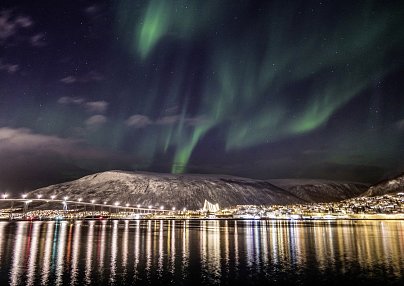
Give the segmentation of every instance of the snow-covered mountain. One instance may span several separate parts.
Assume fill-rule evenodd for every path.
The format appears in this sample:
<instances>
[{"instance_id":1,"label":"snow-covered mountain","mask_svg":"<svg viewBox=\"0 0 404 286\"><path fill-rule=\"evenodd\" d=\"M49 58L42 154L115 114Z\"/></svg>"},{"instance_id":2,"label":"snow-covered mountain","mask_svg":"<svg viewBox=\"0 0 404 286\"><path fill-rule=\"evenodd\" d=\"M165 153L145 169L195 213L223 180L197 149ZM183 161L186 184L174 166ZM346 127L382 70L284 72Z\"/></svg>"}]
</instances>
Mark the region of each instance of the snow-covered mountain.
<instances>
[{"instance_id":1,"label":"snow-covered mountain","mask_svg":"<svg viewBox=\"0 0 404 286\"><path fill-rule=\"evenodd\" d=\"M392 179L386 180L376 184L370 187L363 195L364 196L378 196L393 193L404 192L404 173L402 173L402 174Z\"/></svg>"},{"instance_id":2,"label":"snow-covered mountain","mask_svg":"<svg viewBox=\"0 0 404 286\"><path fill-rule=\"evenodd\" d=\"M150 205L159 206L194 209L199 209L203 207L205 199L213 203L219 203L220 207L232 206L240 204L279 204L302 203L304 200L266 181L228 176L204 175L180 175L138 172L108 171L87 176L74 181L50 186L33 191L30 195L42 194L44 198L54 195L60 198L67 195L70 200L82 199L88 201L94 199L98 202L107 201L111 203L118 201L122 204L141 205L146 206Z\"/></svg>"},{"instance_id":3,"label":"snow-covered mountain","mask_svg":"<svg viewBox=\"0 0 404 286\"><path fill-rule=\"evenodd\" d=\"M104 201L111 203L118 201L122 204L141 205L146 206L150 205L159 206L194 209L199 209L203 207L205 199L213 203L217 203L222 207L232 206L244 204L288 204L314 202L336 201L356 196L365 191L360 184L340 184L331 182L319 184L291 185L291 180L287 186L278 180L270 181L258 180L222 175L180 175L139 172L109 171L87 176L74 181L50 186L33 191L30 195L40 194L47 198L54 194L58 197L68 196L71 201L80 198L86 201L95 200L100 203Z\"/></svg>"},{"instance_id":4,"label":"snow-covered mountain","mask_svg":"<svg viewBox=\"0 0 404 286\"><path fill-rule=\"evenodd\" d=\"M309 202L333 202L347 199L358 196L368 189L368 185L362 183L352 182L343 182L312 179L277 179L269 181L273 184L288 191L296 196Z\"/></svg>"}]
</instances>

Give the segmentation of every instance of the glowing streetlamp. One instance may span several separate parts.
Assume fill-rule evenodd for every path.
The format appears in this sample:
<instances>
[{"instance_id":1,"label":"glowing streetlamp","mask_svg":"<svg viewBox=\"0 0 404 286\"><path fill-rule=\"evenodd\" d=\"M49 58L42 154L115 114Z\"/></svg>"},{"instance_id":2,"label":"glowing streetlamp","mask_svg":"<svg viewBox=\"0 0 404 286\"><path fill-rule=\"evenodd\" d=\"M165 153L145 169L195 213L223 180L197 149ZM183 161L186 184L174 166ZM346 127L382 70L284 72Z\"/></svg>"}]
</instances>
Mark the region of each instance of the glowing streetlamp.
<instances>
[{"instance_id":1,"label":"glowing streetlamp","mask_svg":"<svg viewBox=\"0 0 404 286\"><path fill-rule=\"evenodd\" d=\"M82 198L80 198L79 197L78 202L81 202L82 200Z\"/></svg>"},{"instance_id":2,"label":"glowing streetlamp","mask_svg":"<svg viewBox=\"0 0 404 286\"><path fill-rule=\"evenodd\" d=\"M177 209L174 207L172 207L172 211L175 211Z\"/></svg>"},{"instance_id":3,"label":"glowing streetlamp","mask_svg":"<svg viewBox=\"0 0 404 286\"><path fill-rule=\"evenodd\" d=\"M57 197L54 195L52 195L51 198L53 200Z\"/></svg>"},{"instance_id":4,"label":"glowing streetlamp","mask_svg":"<svg viewBox=\"0 0 404 286\"><path fill-rule=\"evenodd\" d=\"M163 210L164 208L164 206L160 206L160 210Z\"/></svg>"},{"instance_id":5,"label":"glowing streetlamp","mask_svg":"<svg viewBox=\"0 0 404 286\"><path fill-rule=\"evenodd\" d=\"M140 208L140 204L137 204L137 208Z\"/></svg>"},{"instance_id":6,"label":"glowing streetlamp","mask_svg":"<svg viewBox=\"0 0 404 286\"><path fill-rule=\"evenodd\" d=\"M39 193L37 196L38 199L41 199L42 197L41 193L40 195Z\"/></svg>"},{"instance_id":7,"label":"glowing streetlamp","mask_svg":"<svg viewBox=\"0 0 404 286\"><path fill-rule=\"evenodd\" d=\"M3 194L3 199L6 199L8 196L8 194L6 193Z\"/></svg>"},{"instance_id":8,"label":"glowing streetlamp","mask_svg":"<svg viewBox=\"0 0 404 286\"><path fill-rule=\"evenodd\" d=\"M23 194L22 197L24 199L28 198L27 197L27 194Z\"/></svg>"},{"instance_id":9,"label":"glowing streetlamp","mask_svg":"<svg viewBox=\"0 0 404 286\"><path fill-rule=\"evenodd\" d=\"M94 198L93 200L92 198L91 203L94 204L95 202Z\"/></svg>"},{"instance_id":10,"label":"glowing streetlamp","mask_svg":"<svg viewBox=\"0 0 404 286\"><path fill-rule=\"evenodd\" d=\"M126 207L129 207L131 205L128 203L126 203Z\"/></svg>"},{"instance_id":11,"label":"glowing streetlamp","mask_svg":"<svg viewBox=\"0 0 404 286\"><path fill-rule=\"evenodd\" d=\"M64 199L64 201L67 201L69 197L67 196L65 196Z\"/></svg>"}]
</instances>

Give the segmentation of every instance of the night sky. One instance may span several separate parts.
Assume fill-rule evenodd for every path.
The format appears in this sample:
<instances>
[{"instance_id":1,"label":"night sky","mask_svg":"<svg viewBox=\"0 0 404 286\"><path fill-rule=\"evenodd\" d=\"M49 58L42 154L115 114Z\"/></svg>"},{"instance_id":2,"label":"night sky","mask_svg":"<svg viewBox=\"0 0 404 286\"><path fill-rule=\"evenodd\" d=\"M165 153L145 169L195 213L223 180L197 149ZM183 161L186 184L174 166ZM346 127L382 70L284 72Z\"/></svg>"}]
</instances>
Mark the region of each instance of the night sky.
<instances>
[{"instance_id":1,"label":"night sky","mask_svg":"<svg viewBox=\"0 0 404 286\"><path fill-rule=\"evenodd\" d=\"M158 0L146 1L4 1L0 2L0 191L16 192L74 179L93 172L114 169L179 173L218 173L265 179L274 178L316 178L357 181L371 183L404 171L404 1L250 1L221 0L203 1Z\"/></svg>"}]
</instances>

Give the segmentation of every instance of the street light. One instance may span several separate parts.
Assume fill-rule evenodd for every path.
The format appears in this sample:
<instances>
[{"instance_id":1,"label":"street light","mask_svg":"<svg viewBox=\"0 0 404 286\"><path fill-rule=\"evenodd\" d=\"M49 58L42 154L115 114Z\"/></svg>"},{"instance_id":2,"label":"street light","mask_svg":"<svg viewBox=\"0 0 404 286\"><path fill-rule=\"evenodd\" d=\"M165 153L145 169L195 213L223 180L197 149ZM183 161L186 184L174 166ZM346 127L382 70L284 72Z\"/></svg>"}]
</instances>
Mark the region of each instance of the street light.
<instances>
[{"instance_id":1,"label":"street light","mask_svg":"<svg viewBox=\"0 0 404 286\"><path fill-rule=\"evenodd\" d=\"M175 211L177 209L174 207L172 207L172 210Z\"/></svg>"},{"instance_id":2,"label":"street light","mask_svg":"<svg viewBox=\"0 0 404 286\"><path fill-rule=\"evenodd\" d=\"M119 202L115 202L114 205L117 206L119 205Z\"/></svg>"},{"instance_id":3,"label":"street light","mask_svg":"<svg viewBox=\"0 0 404 286\"><path fill-rule=\"evenodd\" d=\"M163 210L164 208L164 206L160 206L160 210Z\"/></svg>"},{"instance_id":4,"label":"street light","mask_svg":"<svg viewBox=\"0 0 404 286\"><path fill-rule=\"evenodd\" d=\"M8 194L6 193L3 194L3 199L6 199L8 196Z\"/></svg>"},{"instance_id":5,"label":"street light","mask_svg":"<svg viewBox=\"0 0 404 286\"><path fill-rule=\"evenodd\" d=\"M28 198L27 197L27 194L23 194L22 197L24 199Z\"/></svg>"},{"instance_id":6,"label":"street light","mask_svg":"<svg viewBox=\"0 0 404 286\"><path fill-rule=\"evenodd\" d=\"M94 204L95 202L94 198L93 200L92 198L91 203ZM104 203L105 205L105 202Z\"/></svg>"},{"instance_id":7,"label":"street light","mask_svg":"<svg viewBox=\"0 0 404 286\"><path fill-rule=\"evenodd\" d=\"M54 194L53 196L52 194L51 199L54 200L56 196Z\"/></svg>"},{"instance_id":8,"label":"street light","mask_svg":"<svg viewBox=\"0 0 404 286\"><path fill-rule=\"evenodd\" d=\"M81 202L82 200L82 198L79 198L78 201Z\"/></svg>"},{"instance_id":9,"label":"street light","mask_svg":"<svg viewBox=\"0 0 404 286\"><path fill-rule=\"evenodd\" d=\"M137 208L140 208L140 204L137 204Z\"/></svg>"},{"instance_id":10,"label":"street light","mask_svg":"<svg viewBox=\"0 0 404 286\"><path fill-rule=\"evenodd\" d=\"M129 207L129 203L126 203L126 207Z\"/></svg>"},{"instance_id":11,"label":"street light","mask_svg":"<svg viewBox=\"0 0 404 286\"><path fill-rule=\"evenodd\" d=\"M41 199L42 197L41 193L40 195L39 193L37 196L38 199Z\"/></svg>"},{"instance_id":12,"label":"street light","mask_svg":"<svg viewBox=\"0 0 404 286\"><path fill-rule=\"evenodd\" d=\"M67 196L65 196L64 199L64 201L67 201L69 197Z\"/></svg>"}]
</instances>

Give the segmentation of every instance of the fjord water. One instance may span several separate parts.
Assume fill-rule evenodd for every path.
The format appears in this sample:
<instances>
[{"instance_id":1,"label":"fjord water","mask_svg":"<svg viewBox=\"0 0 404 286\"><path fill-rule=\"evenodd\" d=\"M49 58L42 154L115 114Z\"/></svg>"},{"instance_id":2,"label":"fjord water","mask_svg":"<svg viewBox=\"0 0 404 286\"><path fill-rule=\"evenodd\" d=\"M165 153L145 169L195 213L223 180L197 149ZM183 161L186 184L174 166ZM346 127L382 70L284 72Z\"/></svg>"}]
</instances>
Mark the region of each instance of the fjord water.
<instances>
[{"instance_id":1,"label":"fjord water","mask_svg":"<svg viewBox=\"0 0 404 286\"><path fill-rule=\"evenodd\" d=\"M404 279L404 221L257 221L211 220L207 221L189 220L94 221L38 221L0 222L0 285L143 285L147 284L206 285L212 284L231 285L273 284L308 285L319 284L338 285L350 283L382 285L403 285Z\"/></svg>"}]
</instances>

